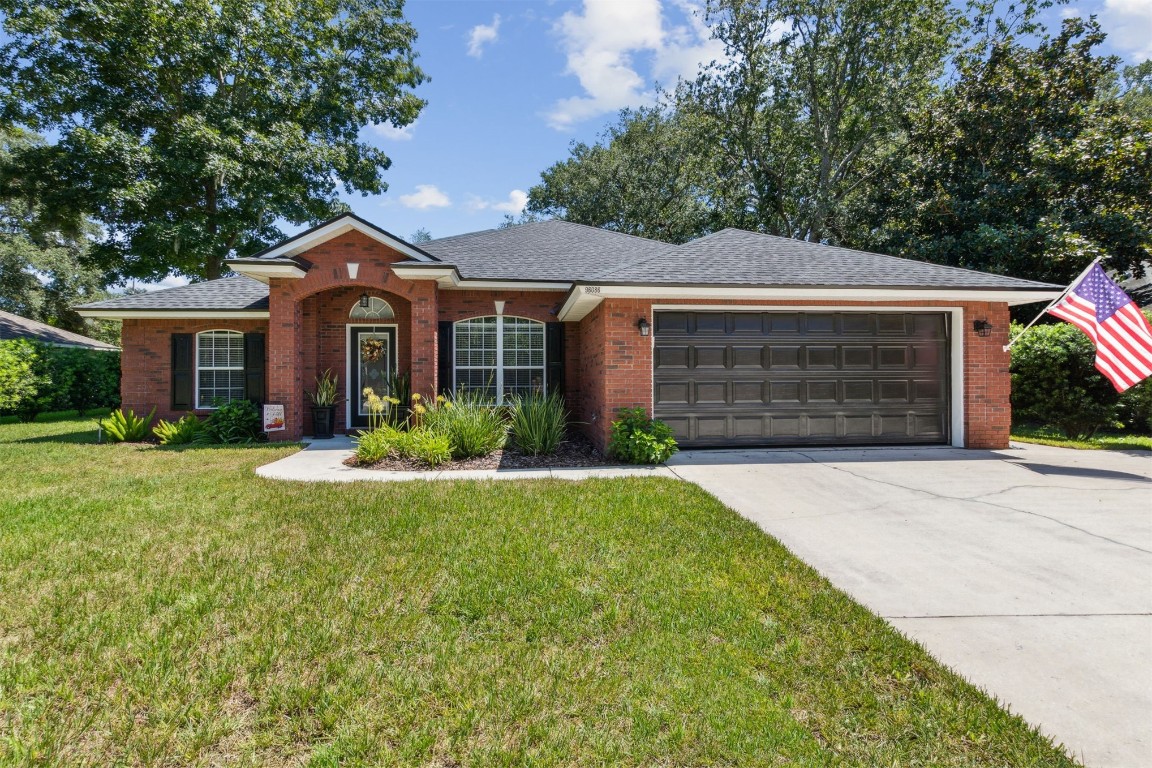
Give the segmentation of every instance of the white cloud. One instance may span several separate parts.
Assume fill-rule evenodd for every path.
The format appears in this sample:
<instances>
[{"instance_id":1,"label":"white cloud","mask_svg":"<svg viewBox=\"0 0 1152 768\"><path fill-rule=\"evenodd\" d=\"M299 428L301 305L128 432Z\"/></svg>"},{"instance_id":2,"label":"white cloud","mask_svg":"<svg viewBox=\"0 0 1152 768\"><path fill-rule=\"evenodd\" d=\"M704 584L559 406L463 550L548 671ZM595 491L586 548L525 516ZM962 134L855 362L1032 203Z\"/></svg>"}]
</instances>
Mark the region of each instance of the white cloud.
<instances>
[{"instance_id":1,"label":"white cloud","mask_svg":"<svg viewBox=\"0 0 1152 768\"><path fill-rule=\"evenodd\" d=\"M691 0L668 0L685 16L685 23L668 25L661 0L584 0L582 13L566 12L555 26L567 56L567 73L577 77L585 94L559 100L545 118L556 130L566 130L578 122L627 107L651 103L655 94L642 74L636 58L644 58L649 64L649 78L674 81L677 77L693 77L700 65L724 56L723 46L712 39L703 19L702 6Z\"/></svg>"},{"instance_id":2,"label":"white cloud","mask_svg":"<svg viewBox=\"0 0 1152 768\"><path fill-rule=\"evenodd\" d=\"M451 202L448 196L434 185L428 184L417 185L415 192L407 195L401 195L398 200L406 207L421 210L451 206Z\"/></svg>"},{"instance_id":3,"label":"white cloud","mask_svg":"<svg viewBox=\"0 0 1152 768\"><path fill-rule=\"evenodd\" d=\"M525 191L518 189L513 189L509 194L507 199L503 201L492 201L477 197L473 197L468 204L468 208L473 211L488 210L493 210L516 215L522 213L528 203L528 195Z\"/></svg>"},{"instance_id":4,"label":"white cloud","mask_svg":"<svg viewBox=\"0 0 1152 768\"><path fill-rule=\"evenodd\" d=\"M483 54L483 49L486 44L497 41L499 28L501 21L500 14L495 14L491 24L486 25L482 24L474 27L470 30L468 37L468 55L479 59Z\"/></svg>"},{"instance_id":5,"label":"white cloud","mask_svg":"<svg viewBox=\"0 0 1152 768\"><path fill-rule=\"evenodd\" d=\"M415 121L401 128L399 128L389 123L384 123L374 124L369 127L371 131L380 137L388 140L399 141L406 141L411 140L414 136L414 131L419 121Z\"/></svg>"},{"instance_id":6,"label":"white cloud","mask_svg":"<svg viewBox=\"0 0 1152 768\"><path fill-rule=\"evenodd\" d=\"M1100 23L1115 48L1137 62L1152 58L1152 0L1105 0L1103 9L1099 16Z\"/></svg>"}]
</instances>

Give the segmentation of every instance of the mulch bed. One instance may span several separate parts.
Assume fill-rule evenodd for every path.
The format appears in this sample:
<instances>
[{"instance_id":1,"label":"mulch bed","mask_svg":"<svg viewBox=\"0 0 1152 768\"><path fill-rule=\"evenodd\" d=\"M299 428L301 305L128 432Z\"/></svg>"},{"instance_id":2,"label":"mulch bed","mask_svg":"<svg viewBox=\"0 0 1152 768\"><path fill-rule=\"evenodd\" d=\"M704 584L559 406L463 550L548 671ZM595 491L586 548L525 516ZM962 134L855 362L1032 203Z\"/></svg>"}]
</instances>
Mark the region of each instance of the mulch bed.
<instances>
[{"instance_id":1,"label":"mulch bed","mask_svg":"<svg viewBox=\"0 0 1152 768\"><path fill-rule=\"evenodd\" d=\"M617 462L610 461L582 433L573 433L566 437L554 455L536 456L522 454L511 442L504 448L486 456L450 461L434 469L437 471L488 469L528 469L558 467L584 467L617 466ZM360 465L353 455L344 461L346 465L366 469L393 471L428 471L432 468L420 460L404 458L391 458L369 465Z\"/></svg>"}]
</instances>

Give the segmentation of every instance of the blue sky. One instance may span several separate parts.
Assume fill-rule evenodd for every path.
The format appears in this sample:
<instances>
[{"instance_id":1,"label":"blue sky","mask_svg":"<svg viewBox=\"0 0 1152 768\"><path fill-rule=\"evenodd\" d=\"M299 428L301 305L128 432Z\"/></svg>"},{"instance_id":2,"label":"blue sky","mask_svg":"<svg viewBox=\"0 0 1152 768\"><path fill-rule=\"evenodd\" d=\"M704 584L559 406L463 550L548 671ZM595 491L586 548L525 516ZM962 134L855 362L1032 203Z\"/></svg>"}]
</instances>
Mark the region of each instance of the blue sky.
<instances>
[{"instance_id":1,"label":"blue sky","mask_svg":"<svg viewBox=\"0 0 1152 768\"><path fill-rule=\"evenodd\" d=\"M345 198L356 213L405 238L423 226L436 238L496 226L506 213L519 213L526 193L546 167L566 157L571 140L592 141L619 109L650 102L656 82L671 87L679 75L692 76L698 64L719 54L700 18L701 0L409 0L404 12L418 31L419 63L432 80L416 91L429 103L416 123L401 133L387 126L365 129L363 137L385 149L394 163L385 176L390 189L382 196ZM1051 9L1046 18L1057 25L1061 16L1097 14L1110 39L1104 48L1131 64L1152 57L1152 0L1092 0Z\"/></svg>"}]
</instances>

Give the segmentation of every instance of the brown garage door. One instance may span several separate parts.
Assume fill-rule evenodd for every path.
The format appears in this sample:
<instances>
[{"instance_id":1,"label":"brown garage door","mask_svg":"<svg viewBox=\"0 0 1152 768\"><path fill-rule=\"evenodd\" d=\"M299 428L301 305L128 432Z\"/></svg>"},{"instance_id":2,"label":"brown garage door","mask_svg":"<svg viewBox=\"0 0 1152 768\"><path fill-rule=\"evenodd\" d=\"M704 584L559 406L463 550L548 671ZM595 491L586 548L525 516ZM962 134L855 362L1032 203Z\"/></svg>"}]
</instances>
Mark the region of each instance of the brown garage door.
<instances>
[{"instance_id":1,"label":"brown garage door","mask_svg":"<svg viewBox=\"0 0 1152 768\"><path fill-rule=\"evenodd\" d=\"M939 313L795 312L697 312L665 311L654 314L654 416L669 424L682 446L942 443L948 440L949 411L947 319Z\"/></svg>"}]
</instances>

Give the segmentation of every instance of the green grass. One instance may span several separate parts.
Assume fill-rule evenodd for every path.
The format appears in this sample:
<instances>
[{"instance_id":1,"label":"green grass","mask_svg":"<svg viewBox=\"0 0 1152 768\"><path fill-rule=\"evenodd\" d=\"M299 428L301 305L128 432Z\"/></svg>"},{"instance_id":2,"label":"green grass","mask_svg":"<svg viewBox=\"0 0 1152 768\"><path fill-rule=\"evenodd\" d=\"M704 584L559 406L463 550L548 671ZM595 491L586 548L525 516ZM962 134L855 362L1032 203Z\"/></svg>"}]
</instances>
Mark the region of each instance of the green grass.
<instances>
[{"instance_id":1,"label":"green grass","mask_svg":"<svg viewBox=\"0 0 1152 768\"><path fill-rule=\"evenodd\" d=\"M1015 441L1078 449L1097 450L1143 450L1152 451L1152 436L1125 434L1100 434L1088 439L1074 439L1068 438L1058 431L1048 428L1014 427L1010 438Z\"/></svg>"},{"instance_id":2,"label":"green grass","mask_svg":"<svg viewBox=\"0 0 1152 768\"><path fill-rule=\"evenodd\" d=\"M250 470L295 450L283 447L184 449L92 444L91 421L0 425L0 765L67 765L770 766L1073 766L1052 744L830 585L769 537L691 484L665 480L299 484L259 480Z\"/></svg>"}]
</instances>

